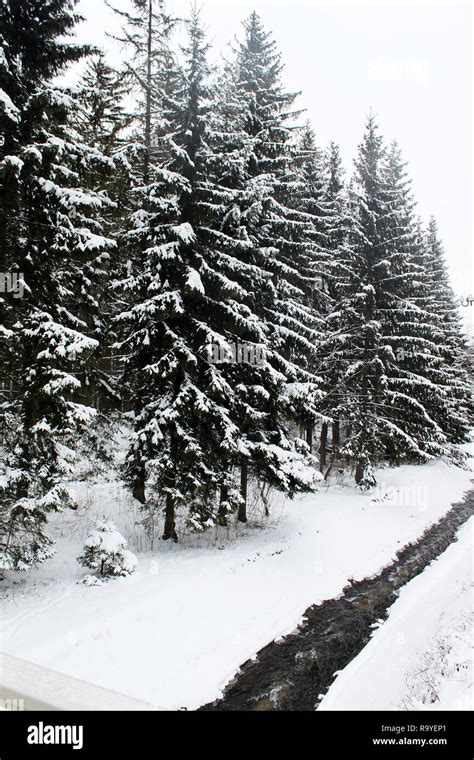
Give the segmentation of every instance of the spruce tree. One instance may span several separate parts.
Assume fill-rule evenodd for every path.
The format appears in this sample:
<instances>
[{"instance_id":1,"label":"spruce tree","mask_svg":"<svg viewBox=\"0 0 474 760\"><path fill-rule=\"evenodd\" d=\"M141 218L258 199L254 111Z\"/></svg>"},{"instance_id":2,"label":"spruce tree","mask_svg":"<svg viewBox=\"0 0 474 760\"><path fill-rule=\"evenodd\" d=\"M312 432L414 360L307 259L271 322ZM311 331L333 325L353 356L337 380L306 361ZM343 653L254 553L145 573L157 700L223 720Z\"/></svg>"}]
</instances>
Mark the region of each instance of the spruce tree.
<instances>
[{"instance_id":1,"label":"spruce tree","mask_svg":"<svg viewBox=\"0 0 474 760\"><path fill-rule=\"evenodd\" d=\"M118 148L125 140L124 132L131 122L132 117L127 112L124 102L129 90L129 86L122 72L116 71L107 64L104 53L100 52L88 61L78 89L78 96L80 104L75 123L76 129L86 143L99 149L104 155L111 156L115 154Z\"/></svg>"},{"instance_id":2,"label":"spruce tree","mask_svg":"<svg viewBox=\"0 0 474 760\"><path fill-rule=\"evenodd\" d=\"M327 477L339 459L341 445L344 434L348 432L348 424L344 425L345 373L349 364L345 349L346 337L340 307L343 300L350 291L352 276L354 231L358 229L358 223L353 205L349 201L339 149L335 143L331 143L324 157L324 192L323 197L327 216L325 244L328 252L324 278L327 303L329 310L326 314L324 335L318 345L319 363L319 372L322 378L324 395L319 410L328 418L321 424L320 469ZM328 459L328 431L331 426L330 459Z\"/></svg>"},{"instance_id":3,"label":"spruce tree","mask_svg":"<svg viewBox=\"0 0 474 760\"><path fill-rule=\"evenodd\" d=\"M141 208L132 215L132 227L126 236L127 243L134 251L132 259L141 261L141 267L122 283L132 296L132 306L118 318L124 334L121 345L127 353L124 380L133 389L135 430L125 466L125 478L135 496L149 511L164 501L165 515L164 539L176 539L175 516L180 506L195 529L203 529L216 520L218 484L222 483L221 460L227 449L235 450L237 430L229 417L233 391L222 377L218 366L209 361L208 348L212 343L225 344L214 292L218 285L207 248L205 227L212 219L216 200L207 179L208 152L206 123L211 107L208 97L206 52L207 47L196 15L189 22L189 43L184 52L184 66L181 76L173 77L177 91L163 93L170 132L161 134L160 140L167 145L157 154L167 157L163 163L149 166L154 180L140 191ZM229 309L226 320L236 319Z\"/></svg>"},{"instance_id":4,"label":"spruce tree","mask_svg":"<svg viewBox=\"0 0 474 760\"><path fill-rule=\"evenodd\" d=\"M0 7L3 51L0 63L0 83L7 109L3 117L6 129L0 156L1 199L0 232L4 271L21 275L23 298L7 293L6 326L1 331L1 372L11 379L12 391L2 409L4 425L4 451L0 465L0 527L3 568L25 569L50 555L51 543L44 530L48 513L74 505L64 482L74 441L91 419L92 410L77 401L86 361L97 346L100 335L95 279L113 243L102 234L101 213L110 204L104 193L87 189L87 175L108 159L77 141L68 124L68 115L75 106L71 98L50 83L69 64L86 56L88 48L66 42L78 20L73 0L49 0L45 2L6 0Z\"/></svg>"},{"instance_id":5,"label":"spruce tree","mask_svg":"<svg viewBox=\"0 0 474 760\"><path fill-rule=\"evenodd\" d=\"M370 116L357 159L355 180L351 188L351 201L354 224L348 242L345 264L348 275L341 299L331 323L338 337L334 349L343 359L342 377L337 414L346 421L347 435L341 450L355 463L355 480L362 488L374 484L373 466L384 458L388 441L406 453L422 455L417 442L399 424L392 411L401 401L402 393L389 386L389 379L396 364L390 340L394 327L393 320L402 306L393 290L392 262L396 263L399 255L398 248L390 249L391 243L389 196L383 170L385 150L374 119Z\"/></svg>"},{"instance_id":6,"label":"spruce tree","mask_svg":"<svg viewBox=\"0 0 474 760\"><path fill-rule=\"evenodd\" d=\"M130 83L123 71L117 71L107 64L104 54L100 52L89 60L79 83L74 92L79 106L72 112L70 120L79 140L93 150L97 150L110 159L107 163L98 163L94 170L87 173L88 189L104 191L115 202L104 218L104 225L108 235L115 239L121 234L125 220L133 207L133 190L143 157L141 149L132 133L133 117L124 104L130 97ZM98 423L106 423L111 420L111 413L127 405L126 395L117 380L120 358L114 354L112 346L116 339L113 322L113 318L120 308L117 294L113 285L115 276L128 265L117 245L105 266L98 281L102 340L99 350L88 364L86 376L86 397L105 413L98 416Z\"/></svg>"},{"instance_id":7,"label":"spruce tree","mask_svg":"<svg viewBox=\"0 0 474 760\"><path fill-rule=\"evenodd\" d=\"M77 559L80 564L94 572L97 579L129 576L134 572L138 562L136 557L127 547L127 541L120 533L112 522L105 520L101 520L96 523L95 528L87 538L82 553ZM97 585L93 581L94 576L86 576L83 582L87 585Z\"/></svg>"},{"instance_id":8,"label":"spruce tree","mask_svg":"<svg viewBox=\"0 0 474 760\"><path fill-rule=\"evenodd\" d=\"M149 181L151 164L156 151L154 136L156 125L162 117L163 105L163 80L168 77L168 70L171 60L169 42L177 21L167 12L165 0L132 0L132 12L123 11L107 3L121 19L123 24L122 34L113 38L126 45L130 53L130 57L125 63L131 88L136 94L138 103L134 116L138 126L138 142L142 158L140 169L140 178L145 186Z\"/></svg>"},{"instance_id":9,"label":"spruce tree","mask_svg":"<svg viewBox=\"0 0 474 760\"><path fill-rule=\"evenodd\" d=\"M449 278L444 251L439 235L436 220L431 216L427 230L422 240L424 277L423 282L423 306L430 314L430 324L437 344L439 360L433 380L438 386L436 391L430 398L435 418L445 434L450 445L469 441L469 430L472 423L471 391L467 375L468 367L466 354L468 345L467 338L463 331L458 305ZM450 449L453 454L457 450Z\"/></svg>"},{"instance_id":10,"label":"spruce tree","mask_svg":"<svg viewBox=\"0 0 474 760\"><path fill-rule=\"evenodd\" d=\"M414 213L415 207L405 163L395 141L388 150L383 171L386 186L387 214L385 222L387 272L384 281L385 298L383 304L382 318L384 325L383 331L395 357L388 367L387 395L391 407L393 420L416 442L423 453L421 459L442 454L446 438L437 420L436 408L438 397L433 398L434 385L439 363L439 349L430 314L426 309L420 308L420 298L424 269L419 260L421 242ZM387 459L397 462L410 455L402 441L398 451L396 438L388 438L386 450Z\"/></svg>"},{"instance_id":11,"label":"spruce tree","mask_svg":"<svg viewBox=\"0 0 474 760\"><path fill-rule=\"evenodd\" d=\"M249 471L264 481L273 482L278 471L284 484L285 459L289 456L294 460L293 474L297 472L300 457L301 479L296 478L289 488L290 492L311 487L303 475L309 461L309 446L299 436L299 426L305 426L308 435L318 417L317 407L320 397L319 380L316 374L316 341L320 334L322 319L315 306L315 293L318 276L313 260L318 250L316 242L316 218L304 207L304 175L300 173L301 153L296 144L293 120L299 114L291 109L297 95L284 91L281 81L282 66L281 57L269 33L265 31L257 14L253 13L244 23L245 38L237 47L234 64L233 100L240 103L241 118L240 129L248 143L246 159L233 187L240 191L232 206L233 212L238 218L239 234L247 243L249 249L246 257L258 272L252 286L253 294L252 308L264 327L267 345L266 356L274 375L267 393L265 416L272 421L273 431L267 429L267 443L262 445L259 418L251 413L244 417L247 443L256 442L254 457L242 459L242 486L244 491ZM266 448L273 435L280 446L279 462L272 453L278 448ZM243 388L253 387L252 379L241 383Z\"/></svg>"},{"instance_id":12,"label":"spruce tree","mask_svg":"<svg viewBox=\"0 0 474 760\"><path fill-rule=\"evenodd\" d=\"M295 237L299 242L299 249L296 250L299 268L312 283L312 295L308 302L315 317L319 318L318 334L314 334L318 358L315 368L321 378L324 370L321 360L320 348L325 339L326 327L326 317L330 313L333 302L334 279L336 272L333 241L331 237L338 220L336 204L326 191L325 165L323 151L317 146L314 132L308 122L302 131L297 144L295 159L298 174L289 196L289 203L303 212ZM325 471L326 463L329 420L322 416L320 422L319 453L321 471ZM313 450L313 427L316 417L314 413L305 426L307 440ZM319 412L327 411L325 403L322 399L317 408Z\"/></svg>"}]
</instances>

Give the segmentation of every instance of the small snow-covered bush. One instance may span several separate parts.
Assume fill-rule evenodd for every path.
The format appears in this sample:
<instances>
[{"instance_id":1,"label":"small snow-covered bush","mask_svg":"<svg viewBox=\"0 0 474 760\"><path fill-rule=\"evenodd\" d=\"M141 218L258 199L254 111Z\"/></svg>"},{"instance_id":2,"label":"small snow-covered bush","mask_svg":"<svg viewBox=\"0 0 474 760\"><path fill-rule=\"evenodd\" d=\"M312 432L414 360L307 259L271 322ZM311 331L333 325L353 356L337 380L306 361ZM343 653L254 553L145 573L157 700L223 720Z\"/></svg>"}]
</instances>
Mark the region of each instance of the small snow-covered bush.
<instances>
[{"instance_id":1,"label":"small snow-covered bush","mask_svg":"<svg viewBox=\"0 0 474 760\"><path fill-rule=\"evenodd\" d=\"M135 570L137 563L137 559L133 553L126 548L127 542L111 521L102 520L96 523L95 529L86 540L83 552L78 558L79 563L93 571L99 576L105 577L124 576L131 574ZM88 585L91 585L90 580L91 576L87 576L85 580L89 579Z\"/></svg>"}]
</instances>

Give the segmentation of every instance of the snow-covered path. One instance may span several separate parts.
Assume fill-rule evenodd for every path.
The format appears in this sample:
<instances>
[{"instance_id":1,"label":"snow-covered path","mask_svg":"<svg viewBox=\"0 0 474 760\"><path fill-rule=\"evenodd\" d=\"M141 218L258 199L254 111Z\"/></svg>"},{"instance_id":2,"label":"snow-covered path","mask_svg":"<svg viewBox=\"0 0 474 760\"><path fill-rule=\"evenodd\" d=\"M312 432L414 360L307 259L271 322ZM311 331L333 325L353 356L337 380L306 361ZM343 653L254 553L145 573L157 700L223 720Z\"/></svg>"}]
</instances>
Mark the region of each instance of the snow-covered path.
<instances>
[{"instance_id":1,"label":"snow-covered path","mask_svg":"<svg viewBox=\"0 0 474 760\"><path fill-rule=\"evenodd\" d=\"M209 537L196 538L177 546L159 542L154 552L140 552L138 572L100 587L87 587L77 582L85 573L74 561L81 548L81 537L66 536L62 520L72 527L74 516L63 515L58 522L58 532L63 534L56 557L23 580L7 584L1 613L0 648L5 652L165 708L196 707L217 698L238 667L268 642L295 629L308 605L337 596L349 580L376 574L404 544L419 537L425 528L436 521L470 486L471 473L438 462L421 467L405 466L379 473L380 486L373 493L361 494L341 485L274 507L270 519L259 527L241 527L238 541L228 539L224 530L216 534L213 546L209 547ZM110 485L102 483L89 496L89 511L118 518Z\"/></svg>"},{"instance_id":2,"label":"snow-covered path","mask_svg":"<svg viewBox=\"0 0 474 760\"><path fill-rule=\"evenodd\" d=\"M458 539L422 572L402 588L399 597L390 609L388 619L374 634L370 642L337 677L319 706L319 710L398 710L403 709L474 710L472 625L473 619L473 556L474 516L459 529Z\"/></svg>"}]
</instances>

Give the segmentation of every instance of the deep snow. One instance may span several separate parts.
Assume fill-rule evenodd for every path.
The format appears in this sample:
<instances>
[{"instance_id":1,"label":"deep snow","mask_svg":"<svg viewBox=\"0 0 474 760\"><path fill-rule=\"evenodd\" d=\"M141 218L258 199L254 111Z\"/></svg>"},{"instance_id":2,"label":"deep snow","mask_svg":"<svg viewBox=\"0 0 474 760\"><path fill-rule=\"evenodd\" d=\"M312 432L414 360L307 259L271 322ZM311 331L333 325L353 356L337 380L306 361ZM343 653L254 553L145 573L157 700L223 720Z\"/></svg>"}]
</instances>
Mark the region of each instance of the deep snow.
<instances>
[{"instance_id":1,"label":"deep snow","mask_svg":"<svg viewBox=\"0 0 474 760\"><path fill-rule=\"evenodd\" d=\"M308 605L339 595L350 578L357 579L376 574L404 544L415 539L470 488L471 472L437 462L422 466L406 466L378 471L379 487L365 495L345 484L323 485L318 493L290 501L274 498L269 519L255 513L248 525L214 529L202 536L184 535L178 545L157 540L152 551L139 524L140 514L117 483L99 479L94 483L76 482L74 488L81 509L54 517L57 555L27 576L10 576L3 584L0 633L0 649L7 653L148 702L160 708L194 708L216 698L242 662L251 657L266 643L295 629ZM86 573L76 562L94 519L112 518L139 559L138 569L132 576L112 580L100 586L86 586L80 582Z\"/></svg>"}]
</instances>

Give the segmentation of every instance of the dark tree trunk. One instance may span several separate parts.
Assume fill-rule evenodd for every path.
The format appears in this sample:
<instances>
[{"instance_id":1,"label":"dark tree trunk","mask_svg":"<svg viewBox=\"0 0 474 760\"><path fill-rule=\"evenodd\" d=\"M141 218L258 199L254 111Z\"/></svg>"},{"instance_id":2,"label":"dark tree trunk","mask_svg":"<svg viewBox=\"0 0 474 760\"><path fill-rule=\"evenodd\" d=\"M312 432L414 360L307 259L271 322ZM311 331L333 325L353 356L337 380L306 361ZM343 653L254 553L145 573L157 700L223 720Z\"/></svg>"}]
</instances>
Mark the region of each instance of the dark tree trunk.
<instances>
[{"instance_id":1,"label":"dark tree trunk","mask_svg":"<svg viewBox=\"0 0 474 760\"><path fill-rule=\"evenodd\" d=\"M140 470L135 479L133 483L132 490L132 496L136 499L142 504L146 504L145 485L145 469L143 465Z\"/></svg>"},{"instance_id":2,"label":"dark tree trunk","mask_svg":"<svg viewBox=\"0 0 474 760\"><path fill-rule=\"evenodd\" d=\"M327 452L327 445L328 423L323 422L321 427L320 442L320 471L323 472L326 466Z\"/></svg>"},{"instance_id":3,"label":"dark tree trunk","mask_svg":"<svg viewBox=\"0 0 474 760\"><path fill-rule=\"evenodd\" d=\"M217 520L218 524L222 526L227 526L227 517L225 503L228 497L228 489L226 486L222 486L220 493L220 503L218 511Z\"/></svg>"},{"instance_id":4,"label":"dark tree trunk","mask_svg":"<svg viewBox=\"0 0 474 760\"><path fill-rule=\"evenodd\" d=\"M363 460L358 460L356 465L355 478L356 483L359 484L362 480L364 476L365 472L365 466Z\"/></svg>"},{"instance_id":5,"label":"dark tree trunk","mask_svg":"<svg viewBox=\"0 0 474 760\"><path fill-rule=\"evenodd\" d=\"M332 437L333 457L333 461L335 462L339 459L340 436L340 425L339 421L334 421L332 427Z\"/></svg>"},{"instance_id":6,"label":"dark tree trunk","mask_svg":"<svg viewBox=\"0 0 474 760\"><path fill-rule=\"evenodd\" d=\"M369 403L368 391L369 387L368 368L370 360L370 353L371 345L367 333L364 340L364 349L362 378L361 389L361 400L362 418L365 423L359 437L359 450L360 454L356 463L355 480L358 485L364 478L366 467L368 463L366 455L366 447L368 435L367 422ZM372 304L366 300L364 315L367 322L373 318L373 311Z\"/></svg>"},{"instance_id":7,"label":"dark tree trunk","mask_svg":"<svg viewBox=\"0 0 474 760\"><path fill-rule=\"evenodd\" d=\"M306 428L306 441L309 447L310 452L312 453L313 451L313 424L309 423Z\"/></svg>"},{"instance_id":8,"label":"dark tree trunk","mask_svg":"<svg viewBox=\"0 0 474 760\"><path fill-rule=\"evenodd\" d=\"M238 521L243 522L243 523L247 522L247 501L248 479L248 472L247 463L243 462L241 465L240 492L242 498L241 503L239 507L238 514Z\"/></svg>"},{"instance_id":9,"label":"dark tree trunk","mask_svg":"<svg viewBox=\"0 0 474 760\"><path fill-rule=\"evenodd\" d=\"M351 429L351 425L347 425L345 426L345 430L344 437L345 435L345 440L349 440L351 436L352 431ZM348 455L346 455L346 464L349 466L351 463L351 457Z\"/></svg>"},{"instance_id":10,"label":"dark tree trunk","mask_svg":"<svg viewBox=\"0 0 474 760\"><path fill-rule=\"evenodd\" d=\"M171 494L168 494L166 498L165 517L165 521L164 530L162 538L165 540L173 539L176 543L178 539L175 529L175 507L174 500Z\"/></svg>"},{"instance_id":11,"label":"dark tree trunk","mask_svg":"<svg viewBox=\"0 0 474 760\"><path fill-rule=\"evenodd\" d=\"M144 184L148 184L149 180L150 155L151 147L151 103L152 81L152 54L153 20L153 0L149 0L148 5L148 21L147 44L147 63L146 82L145 105L145 136L144 171Z\"/></svg>"}]
</instances>

